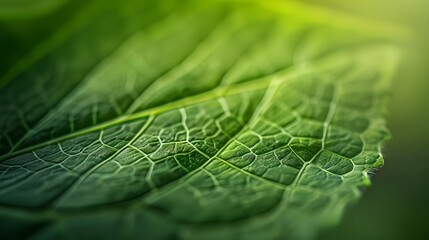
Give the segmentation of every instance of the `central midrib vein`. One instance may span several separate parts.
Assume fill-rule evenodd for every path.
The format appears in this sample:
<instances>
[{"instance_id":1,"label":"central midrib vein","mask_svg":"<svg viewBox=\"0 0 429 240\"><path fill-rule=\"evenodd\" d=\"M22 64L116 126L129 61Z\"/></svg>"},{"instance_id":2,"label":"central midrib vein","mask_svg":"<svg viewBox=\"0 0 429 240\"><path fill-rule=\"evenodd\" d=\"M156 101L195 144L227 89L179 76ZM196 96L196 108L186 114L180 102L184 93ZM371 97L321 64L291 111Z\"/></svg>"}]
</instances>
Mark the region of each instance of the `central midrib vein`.
<instances>
[{"instance_id":1,"label":"central midrib vein","mask_svg":"<svg viewBox=\"0 0 429 240\"><path fill-rule=\"evenodd\" d=\"M270 73L262 77L243 83L227 86L220 86L202 93L188 97L138 112L124 115L108 121L56 138L25 148L0 156L0 162L22 154L30 152L40 148L76 137L77 137L110 127L140 119L148 116L152 114L156 115L160 113L187 106L215 99L215 98L263 89L268 87L273 77L282 77L282 82L307 74L317 72L327 68L332 68L336 66L336 64L341 64L329 59L336 53L332 53L326 58L319 59L315 61L311 61L302 63L304 67L312 64L313 68L302 68L302 66L293 66ZM341 56L341 51L339 53Z\"/></svg>"},{"instance_id":2,"label":"central midrib vein","mask_svg":"<svg viewBox=\"0 0 429 240\"><path fill-rule=\"evenodd\" d=\"M121 116L116 118L78 131L56 138L25 148L0 156L0 161L2 161L21 154L46 146L72 138L77 137L113 126L142 118L152 114L157 114L178 108L214 99L221 96L238 94L241 93L254 90L262 89L268 86L269 78L265 77L262 79L255 80L246 84L241 84L230 86L216 88L200 94L185 98L159 106L134 113Z\"/></svg>"}]
</instances>

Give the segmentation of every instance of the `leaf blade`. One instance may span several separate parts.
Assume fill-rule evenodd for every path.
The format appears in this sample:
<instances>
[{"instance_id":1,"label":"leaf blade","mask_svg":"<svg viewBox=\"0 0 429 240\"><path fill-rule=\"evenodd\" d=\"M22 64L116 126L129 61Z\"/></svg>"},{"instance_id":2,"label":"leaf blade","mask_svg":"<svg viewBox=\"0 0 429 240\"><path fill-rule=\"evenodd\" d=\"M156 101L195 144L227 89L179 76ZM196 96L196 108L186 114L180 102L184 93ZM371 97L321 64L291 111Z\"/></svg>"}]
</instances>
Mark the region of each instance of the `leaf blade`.
<instances>
[{"instance_id":1,"label":"leaf blade","mask_svg":"<svg viewBox=\"0 0 429 240\"><path fill-rule=\"evenodd\" d=\"M388 83L394 67L396 50L377 38L368 44L368 38L357 35L341 37L344 33L337 29L277 16L269 16L258 8L227 5L227 12L232 12L212 34L204 23L189 30L182 40L181 45L188 43L188 47L176 51L169 34L184 33L187 24L210 12L204 7L193 13L185 11L160 23L161 27L135 34L93 72L85 83L47 118L24 134L17 147L1 157L0 212L17 219L39 222L54 222L35 237L68 234L82 222L100 229L123 219L117 214L122 211L150 226L146 219L161 218L159 225L171 229L182 238L197 239L208 232L212 238L233 238L238 234L244 239L260 236L261 230L274 222L272 237L311 235L329 219L336 219L346 203L357 198L358 187L368 182L367 171L382 164L380 148L385 139L383 111ZM156 70L146 67L138 76L140 86L132 101L118 98L103 106L112 95L130 96L135 86L126 89L118 79L129 78L128 60L131 64L144 60L155 66L173 51L177 57ZM113 232L122 236L143 234L137 228L127 232L124 227ZM224 4L214 14L214 23L225 13ZM13 117L2 117L6 130L14 129L5 124ZM167 48L165 55L149 57L151 53L161 52ZM95 220L102 215L111 216L102 223ZM274 26L268 38L266 26ZM92 234L108 237L96 230ZM159 233L146 229L148 235ZM145 54L134 57L134 51ZM98 119L103 110L107 115Z\"/></svg>"}]
</instances>

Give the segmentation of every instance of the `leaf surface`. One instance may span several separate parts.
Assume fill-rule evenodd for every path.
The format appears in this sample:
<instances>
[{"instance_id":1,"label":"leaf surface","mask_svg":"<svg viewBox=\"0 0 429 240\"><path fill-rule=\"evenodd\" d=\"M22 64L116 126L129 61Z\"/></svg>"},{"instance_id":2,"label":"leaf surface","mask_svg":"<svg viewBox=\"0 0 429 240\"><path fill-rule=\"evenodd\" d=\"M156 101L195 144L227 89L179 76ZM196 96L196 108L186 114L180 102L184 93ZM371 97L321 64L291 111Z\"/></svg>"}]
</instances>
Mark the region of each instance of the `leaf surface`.
<instances>
[{"instance_id":1,"label":"leaf surface","mask_svg":"<svg viewBox=\"0 0 429 240\"><path fill-rule=\"evenodd\" d=\"M0 219L6 228L2 234L39 239L73 238L75 232L82 232L79 238L134 239L275 239L312 237L318 229L336 222L344 206L359 196L358 187L369 184L368 171L382 165L381 146L388 136L384 118L386 99L397 52L383 36L327 23L311 16L316 10L295 14L306 9L292 3L232 2L164 1L152 3L127 0L126 4L94 0L83 7L78 15L31 51L5 73L0 81Z\"/></svg>"}]
</instances>

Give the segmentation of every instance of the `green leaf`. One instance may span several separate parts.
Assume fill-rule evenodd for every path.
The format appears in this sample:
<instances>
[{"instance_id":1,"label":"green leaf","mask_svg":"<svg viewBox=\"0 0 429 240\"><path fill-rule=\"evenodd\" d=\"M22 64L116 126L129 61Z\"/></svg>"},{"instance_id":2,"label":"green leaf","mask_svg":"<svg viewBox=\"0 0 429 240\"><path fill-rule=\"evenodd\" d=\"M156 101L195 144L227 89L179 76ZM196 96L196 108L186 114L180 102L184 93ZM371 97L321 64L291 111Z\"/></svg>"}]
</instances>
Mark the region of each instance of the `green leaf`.
<instances>
[{"instance_id":1,"label":"green leaf","mask_svg":"<svg viewBox=\"0 0 429 240\"><path fill-rule=\"evenodd\" d=\"M0 81L0 236L40 239L172 239L261 239L310 238L321 228L337 222L345 205L357 199L360 193L358 188L369 184L368 171L382 165L381 147L388 136L384 118L389 83L397 58L397 50L385 37L389 32L374 31L375 25L360 24L356 20L295 2L259 1L164 1L156 2L127 0L119 2L99 0L83 5L78 14L49 37L35 46L4 74ZM328 22L319 16L328 16L339 21Z\"/></svg>"}]
</instances>

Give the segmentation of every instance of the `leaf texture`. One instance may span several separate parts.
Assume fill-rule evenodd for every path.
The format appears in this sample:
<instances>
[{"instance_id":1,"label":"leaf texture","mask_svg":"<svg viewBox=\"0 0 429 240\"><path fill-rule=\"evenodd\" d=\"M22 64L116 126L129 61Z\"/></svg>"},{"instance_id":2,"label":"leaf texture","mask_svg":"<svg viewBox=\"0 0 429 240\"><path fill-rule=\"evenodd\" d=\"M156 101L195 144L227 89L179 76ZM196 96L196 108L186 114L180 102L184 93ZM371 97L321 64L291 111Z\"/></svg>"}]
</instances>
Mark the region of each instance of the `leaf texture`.
<instances>
[{"instance_id":1,"label":"leaf texture","mask_svg":"<svg viewBox=\"0 0 429 240\"><path fill-rule=\"evenodd\" d=\"M197 1L161 1L157 3L127 0L124 4L111 1L94 1L83 6L77 16L27 54L4 74L0 82L0 218L3 227L1 235L38 239L74 239L79 232L79 239L261 239L310 238L321 228L336 222L346 204L358 198L360 187L369 184L368 171L382 165L381 146L388 137L384 117L389 83L397 59L397 50L382 36L319 21L299 5L285 3L215 1L202 3Z\"/></svg>"}]
</instances>

